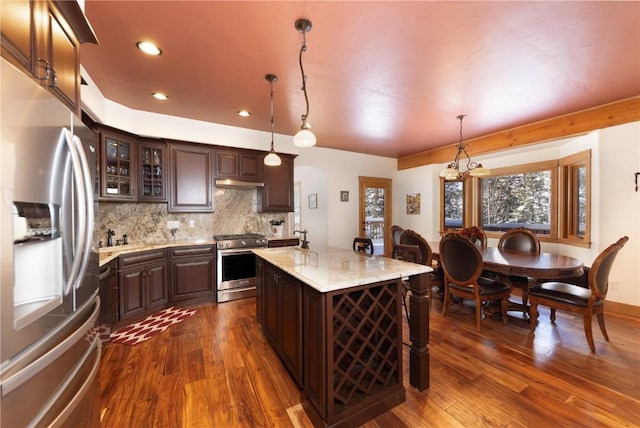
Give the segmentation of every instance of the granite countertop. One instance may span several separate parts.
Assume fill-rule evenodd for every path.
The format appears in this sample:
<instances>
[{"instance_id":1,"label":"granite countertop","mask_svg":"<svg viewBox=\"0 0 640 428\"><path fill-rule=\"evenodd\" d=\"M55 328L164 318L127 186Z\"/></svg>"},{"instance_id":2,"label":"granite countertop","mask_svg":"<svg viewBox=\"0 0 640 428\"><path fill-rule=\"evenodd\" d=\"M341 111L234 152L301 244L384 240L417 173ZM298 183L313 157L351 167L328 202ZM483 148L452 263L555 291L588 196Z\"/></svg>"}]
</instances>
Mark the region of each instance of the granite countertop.
<instances>
[{"instance_id":1,"label":"granite countertop","mask_svg":"<svg viewBox=\"0 0 640 428\"><path fill-rule=\"evenodd\" d=\"M431 272L433 268L423 265L401 261L381 256L366 255L345 249L330 247L315 249L305 249L293 247L288 247L257 249L252 249L255 254L320 292L327 292L388 280L401 278L423 273Z\"/></svg>"},{"instance_id":2,"label":"granite countertop","mask_svg":"<svg viewBox=\"0 0 640 428\"><path fill-rule=\"evenodd\" d=\"M98 249L99 259L99 265L102 266L120 255L156 249L167 248L181 246L206 245L215 245L216 241L212 238L197 238L188 240L174 241L172 240L163 242L153 243L136 243L118 246L104 247ZM264 238L270 241L277 240L300 239L297 235L276 236L272 235L268 235Z\"/></svg>"},{"instance_id":3,"label":"granite countertop","mask_svg":"<svg viewBox=\"0 0 640 428\"><path fill-rule=\"evenodd\" d=\"M120 255L150 250L182 246L212 245L216 245L216 241L212 239L200 239L177 241L172 240L158 243L141 243L116 246L99 248L98 250L99 258L99 265L102 266Z\"/></svg>"}]
</instances>

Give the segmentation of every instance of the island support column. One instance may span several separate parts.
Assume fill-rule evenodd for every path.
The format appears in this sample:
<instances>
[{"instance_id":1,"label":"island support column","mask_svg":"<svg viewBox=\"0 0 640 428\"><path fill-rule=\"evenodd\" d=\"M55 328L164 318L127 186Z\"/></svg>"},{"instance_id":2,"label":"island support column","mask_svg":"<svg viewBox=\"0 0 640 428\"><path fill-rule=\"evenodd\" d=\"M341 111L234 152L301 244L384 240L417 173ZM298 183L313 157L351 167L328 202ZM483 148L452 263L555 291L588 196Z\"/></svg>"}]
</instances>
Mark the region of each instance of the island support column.
<instances>
[{"instance_id":1,"label":"island support column","mask_svg":"<svg viewBox=\"0 0 640 428\"><path fill-rule=\"evenodd\" d=\"M410 339L411 343L410 352L410 385L421 391L429 388L429 351L428 347L429 339L429 313L431 293L431 274L421 274L409 277L409 284L411 292L409 300L410 308Z\"/></svg>"}]
</instances>

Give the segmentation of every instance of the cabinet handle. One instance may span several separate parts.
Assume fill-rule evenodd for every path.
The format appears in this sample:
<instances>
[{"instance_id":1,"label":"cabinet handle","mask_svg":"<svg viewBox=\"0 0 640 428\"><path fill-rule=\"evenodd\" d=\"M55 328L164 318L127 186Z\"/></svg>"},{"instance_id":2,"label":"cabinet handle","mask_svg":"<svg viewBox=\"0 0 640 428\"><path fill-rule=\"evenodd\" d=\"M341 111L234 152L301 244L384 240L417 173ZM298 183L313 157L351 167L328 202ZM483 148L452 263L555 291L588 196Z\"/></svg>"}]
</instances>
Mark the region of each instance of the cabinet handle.
<instances>
[{"instance_id":1,"label":"cabinet handle","mask_svg":"<svg viewBox=\"0 0 640 428\"><path fill-rule=\"evenodd\" d=\"M57 85L57 73L55 69L56 68L51 68L53 74L49 85L51 87L56 87Z\"/></svg>"},{"instance_id":2,"label":"cabinet handle","mask_svg":"<svg viewBox=\"0 0 640 428\"><path fill-rule=\"evenodd\" d=\"M45 73L44 77L37 76L39 80L50 80L51 72L51 67L49 63L46 59L40 58L36 60L41 63L43 63L43 65L45 69Z\"/></svg>"},{"instance_id":3,"label":"cabinet handle","mask_svg":"<svg viewBox=\"0 0 640 428\"><path fill-rule=\"evenodd\" d=\"M44 63L45 73L44 77L37 76L40 81L48 81L48 87L57 87L57 74L54 68L50 65L49 61L43 58L38 58L37 62Z\"/></svg>"}]
</instances>

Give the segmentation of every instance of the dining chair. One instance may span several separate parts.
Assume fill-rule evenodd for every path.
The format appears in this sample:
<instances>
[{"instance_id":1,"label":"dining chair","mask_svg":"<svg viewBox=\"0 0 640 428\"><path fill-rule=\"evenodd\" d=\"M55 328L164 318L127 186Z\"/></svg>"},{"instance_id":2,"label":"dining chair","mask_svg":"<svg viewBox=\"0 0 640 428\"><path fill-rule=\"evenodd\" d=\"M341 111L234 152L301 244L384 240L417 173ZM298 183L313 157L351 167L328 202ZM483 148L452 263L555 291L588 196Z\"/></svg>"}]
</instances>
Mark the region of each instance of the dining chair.
<instances>
[{"instance_id":1,"label":"dining chair","mask_svg":"<svg viewBox=\"0 0 640 428\"><path fill-rule=\"evenodd\" d=\"M539 314L537 305L543 305L551 308L550 317L551 322L555 323L557 309L583 315L583 322L586 338L591 352L595 354L595 346L592 331L592 316L597 314L597 320L605 340L610 341L606 330L604 316L604 302L607 294L609 282L609 274L614 261L621 248L628 242L628 236L624 236L602 251L594 261L588 273L588 289L567 282L553 281L541 283L529 291L529 298L531 303L530 316L530 332L534 334Z\"/></svg>"},{"instance_id":2,"label":"dining chair","mask_svg":"<svg viewBox=\"0 0 640 428\"><path fill-rule=\"evenodd\" d=\"M478 248L472 241L458 233L450 233L441 239L439 247L440 262L444 271L444 299L442 311L442 316L445 317L447 312L451 295L464 299L473 300L475 304L475 324L477 332L481 330L480 326L484 304L493 301L500 301L501 310L503 323L507 324L507 316L508 300L512 288L507 284L495 279L481 277L483 265L482 256Z\"/></svg>"},{"instance_id":3,"label":"dining chair","mask_svg":"<svg viewBox=\"0 0 640 428\"><path fill-rule=\"evenodd\" d=\"M422 253L418 245L400 244L393 245L392 254L392 258L409 262L421 264L422 257ZM408 281L402 280L402 302L408 322L410 323L410 315L408 309L406 300L409 289L409 285Z\"/></svg>"},{"instance_id":4,"label":"dining chair","mask_svg":"<svg viewBox=\"0 0 640 428\"><path fill-rule=\"evenodd\" d=\"M392 225L391 228L392 246L400 244L400 237L404 230L403 228L397 225Z\"/></svg>"},{"instance_id":5,"label":"dining chair","mask_svg":"<svg viewBox=\"0 0 640 428\"><path fill-rule=\"evenodd\" d=\"M356 237L353 241L353 251L365 253L368 252L373 255L374 249L373 241L369 238L364 238Z\"/></svg>"},{"instance_id":6,"label":"dining chair","mask_svg":"<svg viewBox=\"0 0 640 428\"><path fill-rule=\"evenodd\" d=\"M433 259L433 253L432 249L425 238L418 233L409 229L405 229L400 238L400 242L403 244L415 245L419 246L422 253L422 259L420 263L432 267L433 271L430 273L431 279L431 287L437 287L441 292L444 284L444 273L439 263Z\"/></svg>"},{"instance_id":7,"label":"dining chair","mask_svg":"<svg viewBox=\"0 0 640 428\"><path fill-rule=\"evenodd\" d=\"M517 227L509 230L502 235L498 243L498 248L506 249L534 254L540 254L541 247L539 239L537 235L533 230L523 227ZM537 278L510 275L509 278L513 286L520 289L522 297L522 310L524 316L528 313L528 294L530 289L536 285Z\"/></svg>"}]
</instances>

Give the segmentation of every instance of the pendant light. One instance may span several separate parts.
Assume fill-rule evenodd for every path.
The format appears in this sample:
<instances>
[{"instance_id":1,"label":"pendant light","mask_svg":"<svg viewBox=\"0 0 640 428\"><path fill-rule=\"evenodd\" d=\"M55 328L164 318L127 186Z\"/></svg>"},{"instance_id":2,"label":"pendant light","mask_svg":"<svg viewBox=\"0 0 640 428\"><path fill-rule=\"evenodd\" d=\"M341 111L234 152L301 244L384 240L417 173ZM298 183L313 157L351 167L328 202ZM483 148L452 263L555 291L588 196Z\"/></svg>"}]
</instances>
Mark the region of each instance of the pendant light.
<instances>
[{"instance_id":1,"label":"pendant light","mask_svg":"<svg viewBox=\"0 0 640 428\"><path fill-rule=\"evenodd\" d=\"M477 177L482 176L486 176L491 174L490 170L471 160L466 150L466 144L463 143L462 132L462 121L467 115L458 115L457 118L460 122L460 138L459 142L456 146L458 150L453 162L452 162L440 173L440 177L443 177L447 180L458 180L463 179L469 176ZM462 153L466 158L466 170L460 172L460 160Z\"/></svg>"},{"instance_id":2,"label":"pendant light","mask_svg":"<svg viewBox=\"0 0 640 428\"><path fill-rule=\"evenodd\" d=\"M275 153L274 148L274 118L273 95L273 83L277 81L277 76L274 74L268 74L264 77L270 84L270 96L271 130L271 147L269 153L265 156L264 160L264 164L268 166L277 166L281 165L281 160L279 156Z\"/></svg>"},{"instance_id":3,"label":"pendant light","mask_svg":"<svg viewBox=\"0 0 640 428\"><path fill-rule=\"evenodd\" d=\"M299 62L302 78L302 90L304 94L306 105L306 113L302 115L302 123L299 131L295 135L293 140L295 145L299 147L313 147L316 143L316 136L311 131L311 124L307 122L309 111L309 102L306 87L306 79L307 77L304 72L302 59L302 55L306 50L306 33L311 30L312 26L311 21L305 18L301 18L295 21L295 27L297 31L303 33L302 44L299 54Z\"/></svg>"}]
</instances>

